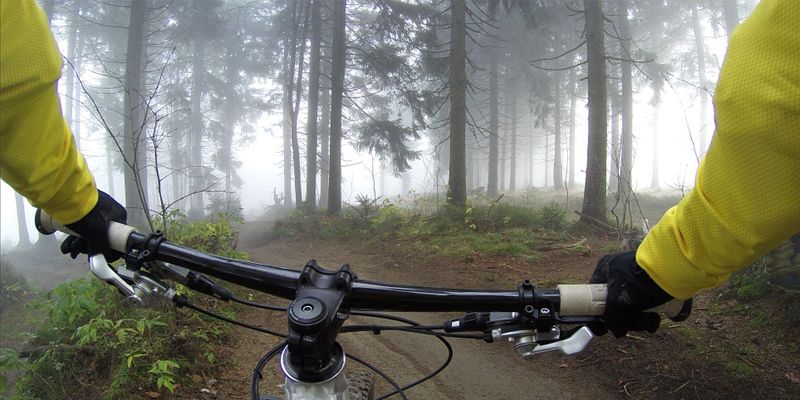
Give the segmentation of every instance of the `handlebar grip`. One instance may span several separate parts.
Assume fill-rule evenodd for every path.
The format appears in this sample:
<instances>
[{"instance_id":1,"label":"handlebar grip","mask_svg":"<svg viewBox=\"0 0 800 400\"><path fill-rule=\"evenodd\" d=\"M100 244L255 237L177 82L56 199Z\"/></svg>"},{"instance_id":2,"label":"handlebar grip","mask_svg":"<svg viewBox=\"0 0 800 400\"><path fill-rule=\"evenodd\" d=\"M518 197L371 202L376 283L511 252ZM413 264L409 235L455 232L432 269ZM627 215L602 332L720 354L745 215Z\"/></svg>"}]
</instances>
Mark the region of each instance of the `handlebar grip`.
<instances>
[{"instance_id":1,"label":"handlebar grip","mask_svg":"<svg viewBox=\"0 0 800 400\"><path fill-rule=\"evenodd\" d=\"M560 315L565 316L601 316L604 312L607 294L607 285L603 284L566 284L556 286L560 294ZM692 303L691 299L684 301L674 299L664 304L647 310L645 312L653 312L666 315L672 320L677 322L685 320L690 314Z\"/></svg>"},{"instance_id":2,"label":"handlebar grip","mask_svg":"<svg viewBox=\"0 0 800 400\"><path fill-rule=\"evenodd\" d=\"M109 225L109 247L113 250L123 253L127 252L127 244L129 236L137 230L133 227L113 221ZM57 231L75 236L81 236L55 220L51 216L41 209L37 209L35 216L35 225L38 231L45 235L51 235Z\"/></svg>"}]
</instances>

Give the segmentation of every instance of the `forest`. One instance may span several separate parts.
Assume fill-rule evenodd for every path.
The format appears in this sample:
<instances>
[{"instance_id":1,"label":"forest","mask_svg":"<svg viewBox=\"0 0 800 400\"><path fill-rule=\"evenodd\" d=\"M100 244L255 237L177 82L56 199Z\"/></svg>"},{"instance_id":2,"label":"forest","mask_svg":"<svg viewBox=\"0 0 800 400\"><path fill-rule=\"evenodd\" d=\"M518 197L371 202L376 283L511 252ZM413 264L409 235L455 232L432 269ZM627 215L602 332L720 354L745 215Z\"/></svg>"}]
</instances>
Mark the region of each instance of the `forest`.
<instances>
[{"instance_id":1,"label":"forest","mask_svg":"<svg viewBox=\"0 0 800 400\"><path fill-rule=\"evenodd\" d=\"M328 265L357 264L368 278L422 285L508 288L531 276L541 286L586 282L602 255L635 248L655 223L693 188L696 171L714 137L714 91L731 34L759 2L749 0L38 0L64 59L58 89L63 115L100 188L126 206L129 224L144 233L160 232L172 241L203 251L298 269L310 258ZM85 257L74 262L59 254L56 238L38 233L33 226L33 207L3 183L0 309L0 398L31 399L73 398L78 387L90 398L193 398L246 399L251 371L265 349L279 342L179 308L131 309L112 287L86 276ZM773 398L800 396L800 300L800 234L718 288L698 295L692 317L682 324L664 320L657 334L636 333L618 341L606 335L579 357L555 356L523 361L471 343L457 346L455 364L432 381L409 389L407 398L520 398L520 391L546 390L545 398L735 398L746 395ZM341 340L367 359L388 353L399 358L379 365L403 384L434 370L444 353L438 347L392 336L362 334ZM268 329L286 330L285 314L272 318L198 295L189 298L217 313ZM238 285L230 290L252 301L277 301ZM263 375L262 387L282 392L282 375ZM392 383L375 376L375 389L395 399Z\"/></svg>"}]
</instances>

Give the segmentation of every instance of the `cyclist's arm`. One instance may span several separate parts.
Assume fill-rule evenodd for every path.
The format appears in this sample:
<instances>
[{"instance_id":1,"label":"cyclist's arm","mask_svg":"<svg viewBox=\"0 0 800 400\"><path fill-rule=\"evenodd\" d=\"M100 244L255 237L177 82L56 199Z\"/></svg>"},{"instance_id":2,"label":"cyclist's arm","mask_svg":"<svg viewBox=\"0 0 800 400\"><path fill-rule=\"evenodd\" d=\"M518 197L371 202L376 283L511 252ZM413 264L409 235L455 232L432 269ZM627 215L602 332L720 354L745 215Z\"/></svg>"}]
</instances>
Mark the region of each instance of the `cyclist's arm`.
<instances>
[{"instance_id":1,"label":"cyclist's arm","mask_svg":"<svg viewBox=\"0 0 800 400\"><path fill-rule=\"evenodd\" d=\"M720 285L735 271L748 265L800 230L800 50L800 7L792 0L763 0L748 19L736 29L731 40L715 93L716 133L708 152L698 170L695 188L677 206L670 209L644 240L637 254L637 261L664 290L676 298L686 299L699 290Z\"/></svg>"},{"instance_id":2,"label":"cyclist's arm","mask_svg":"<svg viewBox=\"0 0 800 400\"><path fill-rule=\"evenodd\" d=\"M35 206L43 209L64 224L75 222L89 212L97 202L98 195L93 178L75 144L70 131L61 114L56 86L61 70L61 57L42 11L33 0L2 0L0 6L0 123L0 177L29 200Z\"/></svg>"}]
</instances>

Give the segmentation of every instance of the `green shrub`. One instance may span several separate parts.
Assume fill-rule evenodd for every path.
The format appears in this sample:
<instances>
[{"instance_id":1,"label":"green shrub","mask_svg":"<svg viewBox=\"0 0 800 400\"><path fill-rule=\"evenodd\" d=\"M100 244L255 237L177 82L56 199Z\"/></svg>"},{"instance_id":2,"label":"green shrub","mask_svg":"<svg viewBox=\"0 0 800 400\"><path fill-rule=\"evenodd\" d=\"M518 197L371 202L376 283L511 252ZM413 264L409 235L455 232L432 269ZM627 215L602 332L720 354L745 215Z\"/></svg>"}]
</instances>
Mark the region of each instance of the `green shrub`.
<instances>
[{"instance_id":1,"label":"green shrub","mask_svg":"<svg viewBox=\"0 0 800 400\"><path fill-rule=\"evenodd\" d=\"M733 275L730 280L733 293L739 300L746 301L754 301L762 298L768 294L769 288L767 269L765 260L761 258L745 270Z\"/></svg>"},{"instance_id":2,"label":"green shrub","mask_svg":"<svg viewBox=\"0 0 800 400\"><path fill-rule=\"evenodd\" d=\"M246 258L246 253L235 250L238 244L238 234L231 225L232 218L221 215L213 215L210 219L192 222L188 222L186 216L179 211L173 211L167 216L166 221L157 221L156 226L158 230L166 228L165 233L170 241L205 252L232 258Z\"/></svg>"},{"instance_id":3,"label":"green shrub","mask_svg":"<svg viewBox=\"0 0 800 400\"><path fill-rule=\"evenodd\" d=\"M6 309L7 306L18 303L29 298L34 294L34 291L23 276L19 274L13 266L3 260L0 264L0 312Z\"/></svg>"},{"instance_id":4,"label":"green shrub","mask_svg":"<svg viewBox=\"0 0 800 400\"><path fill-rule=\"evenodd\" d=\"M566 225L566 213L565 209L556 203L551 203L541 208L540 212L541 214L540 227L551 230L562 230Z\"/></svg>"},{"instance_id":5,"label":"green shrub","mask_svg":"<svg viewBox=\"0 0 800 400\"><path fill-rule=\"evenodd\" d=\"M207 323L195 315L178 320L168 305L147 309L131 306L120 296L115 288L96 279L82 279L62 284L40 299L37 306L44 311L45 319L41 322L30 343L32 347L43 347L47 350L39 355L31 357L29 366L17 383L18 393L23 398L73 398L77 387L88 387L95 394L86 396L110 399L133 397L131 391L138 392L139 388L148 387L153 391L164 390L174 391L178 380L173 364L178 365L188 373L200 373L208 369L213 360L208 354L213 352L227 328L222 322ZM152 372L153 367L168 364L166 371Z\"/></svg>"},{"instance_id":6,"label":"green shrub","mask_svg":"<svg viewBox=\"0 0 800 400\"><path fill-rule=\"evenodd\" d=\"M76 388L92 392L83 397L112 399L133 397L132 391L139 394L144 387L151 391L175 391L180 381L193 374L203 374L216 359L214 351L227 330L227 324L215 320L211 322L194 314L180 318L168 304L146 309L130 306L115 288L94 278L65 282L35 301L37 309L42 310L43 320L37 322L38 330L32 336L30 345L47 348L43 353L30 359L30 364L18 382L18 393L23 398L74 398ZM235 250L239 234L231 226L228 218L214 217L209 220L189 223L180 212L172 212L160 225L168 229L167 235L171 241L208 252L236 258L244 258L245 254ZM192 296L193 302L202 302L205 298ZM225 315L226 310L214 310Z\"/></svg>"}]
</instances>

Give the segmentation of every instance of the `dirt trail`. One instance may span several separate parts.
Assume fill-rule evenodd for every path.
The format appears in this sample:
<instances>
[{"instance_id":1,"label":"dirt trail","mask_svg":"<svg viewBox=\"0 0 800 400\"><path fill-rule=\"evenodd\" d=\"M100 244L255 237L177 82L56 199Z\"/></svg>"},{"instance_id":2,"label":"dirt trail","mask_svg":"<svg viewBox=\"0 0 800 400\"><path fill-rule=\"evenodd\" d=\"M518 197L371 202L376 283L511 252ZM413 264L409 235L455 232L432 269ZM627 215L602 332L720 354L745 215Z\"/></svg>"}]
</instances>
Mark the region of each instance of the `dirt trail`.
<instances>
[{"instance_id":1,"label":"dirt trail","mask_svg":"<svg viewBox=\"0 0 800 400\"><path fill-rule=\"evenodd\" d=\"M513 399L533 397L543 399L618 399L618 395L593 378L565 369L576 359L557 355L548 355L526 361L517 357L509 343L488 344L477 340L451 340L455 353L451 365L434 379L407 392L410 399ZM242 249L250 254L251 260L299 269L309 258L315 258L321 265L331 268L348 262L361 278L432 286L475 287L486 281L479 276L487 271L474 269L472 274L461 266L427 265L412 258L392 259L364 247L313 243L286 242L276 243L265 240L261 229L251 224L243 228ZM401 384L412 382L438 366L446 358L446 351L440 342L434 338L417 335L386 332L376 336L369 333L342 335L340 339L346 352L357 355L373 363ZM247 399L252 369L263 353L278 341L236 328L230 349L232 364L220 379L226 388L218 394L225 399ZM242 310L240 317L263 325L285 330L285 317L279 316L266 323L262 313ZM406 313L402 315L423 323L441 323L455 314L426 314ZM272 368L262 387L279 394L281 381L272 362ZM389 386L376 378L377 393L385 393ZM515 286L497 281L494 286L509 288ZM354 317L352 322L368 322ZM350 366L357 364L349 360Z\"/></svg>"}]
</instances>

